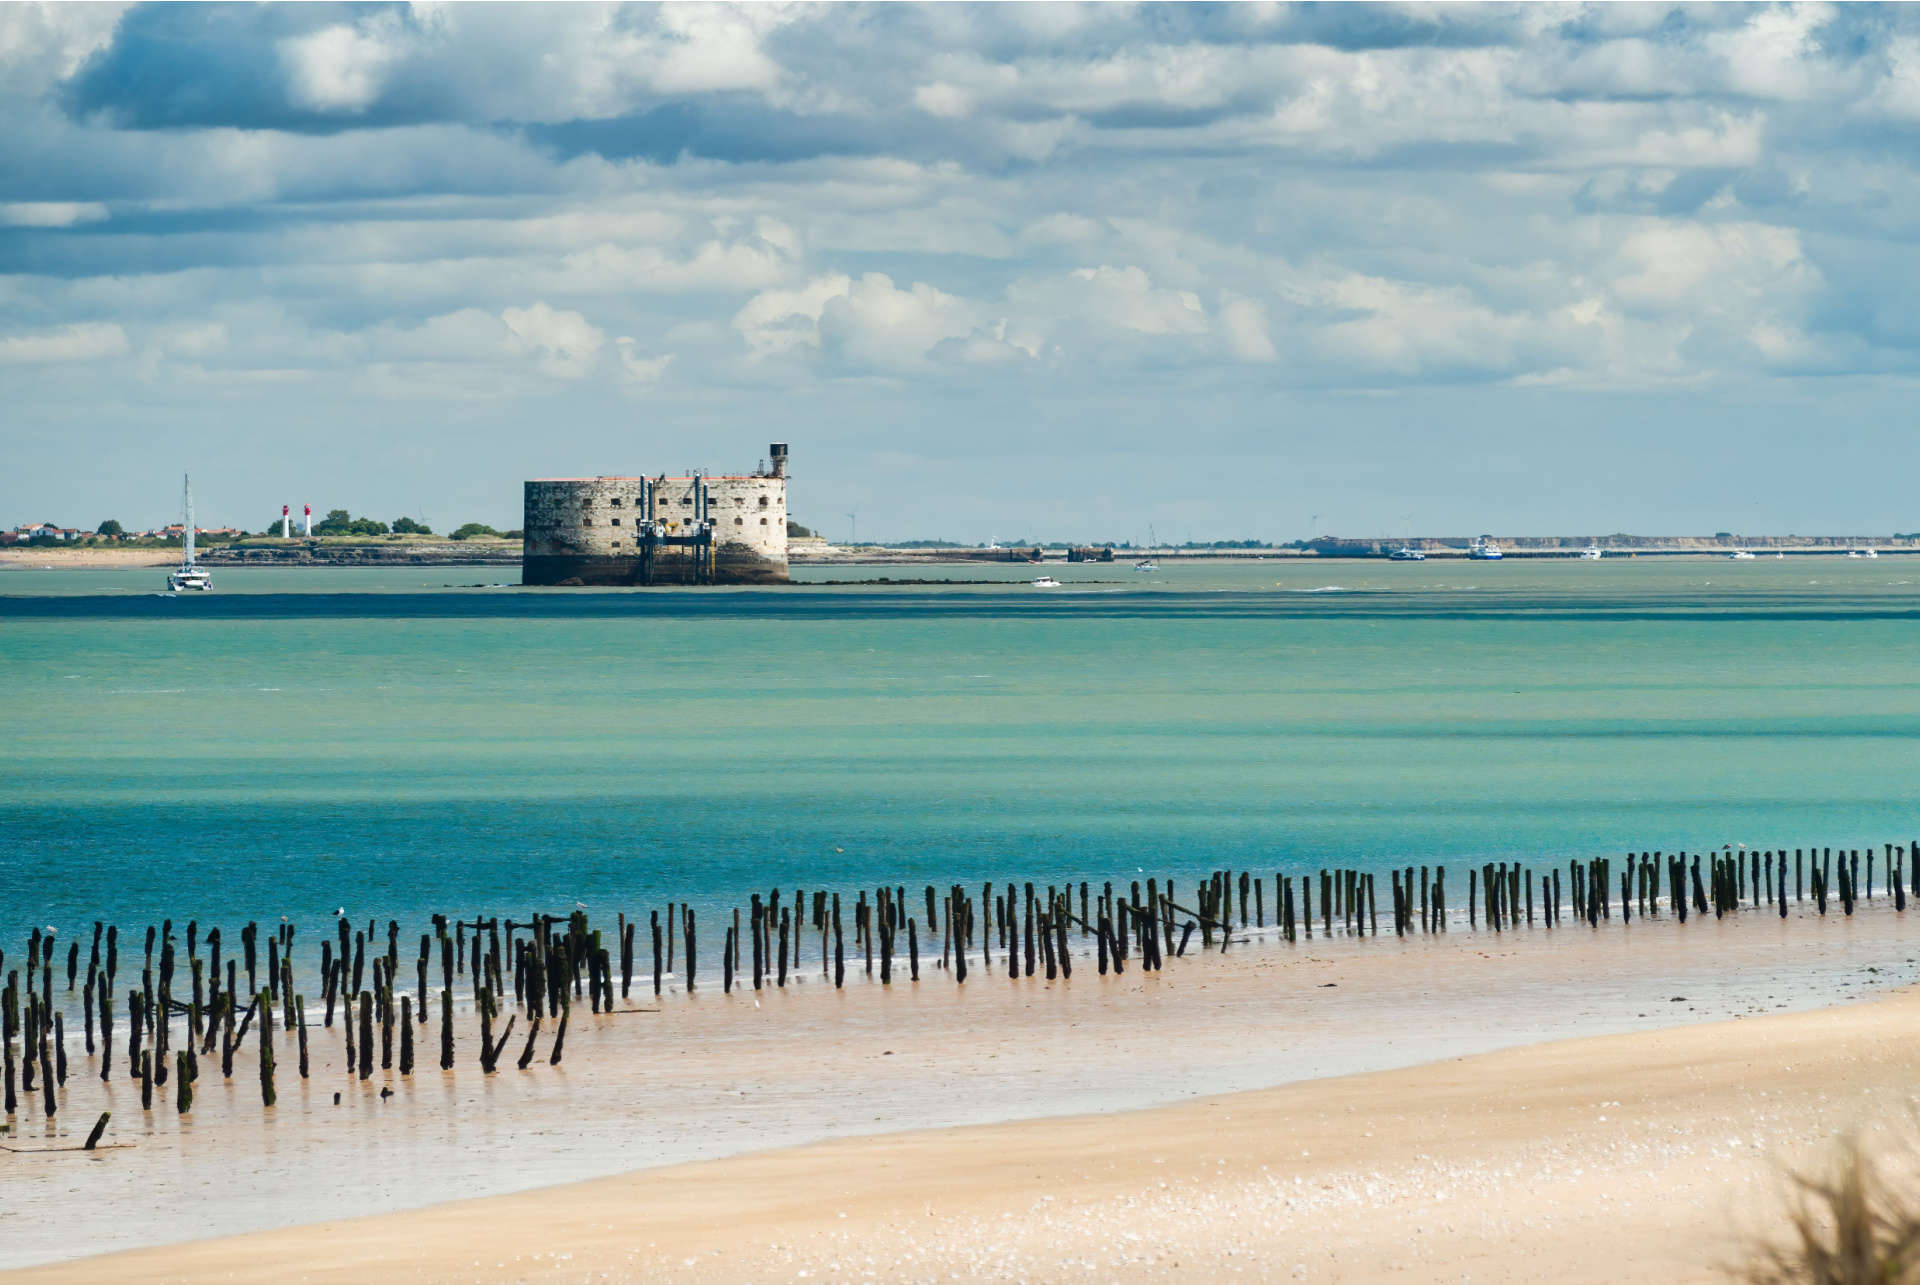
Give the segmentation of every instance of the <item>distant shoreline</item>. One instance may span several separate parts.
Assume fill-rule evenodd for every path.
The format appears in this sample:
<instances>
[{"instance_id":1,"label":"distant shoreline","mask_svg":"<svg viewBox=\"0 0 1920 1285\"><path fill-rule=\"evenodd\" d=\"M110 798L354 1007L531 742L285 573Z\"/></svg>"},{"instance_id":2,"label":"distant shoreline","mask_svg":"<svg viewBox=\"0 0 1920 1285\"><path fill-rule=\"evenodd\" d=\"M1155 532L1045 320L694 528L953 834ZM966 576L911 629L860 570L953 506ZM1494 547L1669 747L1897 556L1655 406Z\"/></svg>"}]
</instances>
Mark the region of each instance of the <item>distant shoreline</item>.
<instances>
[{"instance_id":1,"label":"distant shoreline","mask_svg":"<svg viewBox=\"0 0 1920 1285\"><path fill-rule=\"evenodd\" d=\"M210 547L200 553L199 561L210 567L338 568L391 566L504 567L521 565L519 545L501 542L373 541L336 544L297 542ZM1600 545L1606 561L1652 558L1727 559L1735 550L1746 550L1763 559L1846 558L1857 550L1872 550L1876 556L1920 555L1920 540L1871 540L1840 537L1767 537L1735 542L1690 539L1619 546ZM989 548L912 548L826 545L793 549L788 560L791 567L1039 565L1012 550ZM1079 566L1123 566L1142 558L1167 563L1265 562L1382 562L1398 543L1354 541L1324 549L1272 548L1244 549L1114 549L1111 562L1095 557L1079 559ZM0 569L29 567L127 569L174 566L181 556L178 548L118 548L91 545L76 547L0 547ZM1587 545L1544 538L1504 542L1504 561L1577 560ZM1466 547L1416 544L1429 562L1468 562ZM1047 565L1068 562L1065 549L1045 547L1042 560Z\"/></svg>"}]
</instances>

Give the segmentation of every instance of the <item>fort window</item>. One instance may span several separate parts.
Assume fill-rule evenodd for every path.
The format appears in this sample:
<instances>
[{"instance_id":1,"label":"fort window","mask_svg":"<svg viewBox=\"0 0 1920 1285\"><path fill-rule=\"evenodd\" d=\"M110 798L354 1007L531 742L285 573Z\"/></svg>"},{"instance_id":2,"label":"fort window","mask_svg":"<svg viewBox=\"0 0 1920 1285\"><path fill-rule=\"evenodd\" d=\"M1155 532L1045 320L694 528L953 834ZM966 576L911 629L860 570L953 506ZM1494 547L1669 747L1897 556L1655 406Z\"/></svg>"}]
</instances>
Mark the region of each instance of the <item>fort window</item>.
<instances>
[{"instance_id":1,"label":"fort window","mask_svg":"<svg viewBox=\"0 0 1920 1285\"><path fill-rule=\"evenodd\" d=\"M612 506L618 507L622 505L622 497L616 496L611 498L610 502Z\"/></svg>"},{"instance_id":2,"label":"fort window","mask_svg":"<svg viewBox=\"0 0 1920 1285\"><path fill-rule=\"evenodd\" d=\"M759 524L763 526L768 526L767 519L763 517L760 520Z\"/></svg>"},{"instance_id":3,"label":"fort window","mask_svg":"<svg viewBox=\"0 0 1920 1285\"><path fill-rule=\"evenodd\" d=\"M621 525L621 520L618 516L611 519L611 525L616 526Z\"/></svg>"},{"instance_id":4,"label":"fort window","mask_svg":"<svg viewBox=\"0 0 1920 1285\"><path fill-rule=\"evenodd\" d=\"M769 502L769 497L763 495L759 497L759 504L762 508L768 506Z\"/></svg>"},{"instance_id":5,"label":"fort window","mask_svg":"<svg viewBox=\"0 0 1920 1285\"><path fill-rule=\"evenodd\" d=\"M611 547L617 549L621 547L621 542L618 540L612 540L610 546Z\"/></svg>"},{"instance_id":6,"label":"fort window","mask_svg":"<svg viewBox=\"0 0 1920 1285\"><path fill-rule=\"evenodd\" d=\"M743 526L743 519L736 517L735 522L736 526Z\"/></svg>"}]
</instances>

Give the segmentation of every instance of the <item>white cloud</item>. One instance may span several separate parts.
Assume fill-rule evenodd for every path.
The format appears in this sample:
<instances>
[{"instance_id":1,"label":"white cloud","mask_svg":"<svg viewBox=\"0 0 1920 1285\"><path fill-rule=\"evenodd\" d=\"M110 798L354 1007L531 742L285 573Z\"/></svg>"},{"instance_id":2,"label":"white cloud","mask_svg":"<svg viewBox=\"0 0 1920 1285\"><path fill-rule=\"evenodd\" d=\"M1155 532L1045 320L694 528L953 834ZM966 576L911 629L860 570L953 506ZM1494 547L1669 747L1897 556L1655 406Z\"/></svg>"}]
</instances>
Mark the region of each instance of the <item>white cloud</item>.
<instances>
[{"instance_id":1,"label":"white cloud","mask_svg":"<svg viewBox=\"0 0 1920 1285\"><path fill-rule=\"evenodd\" d=\"M1277 357L1277 351L1269 335L1265 311L1257 301L1242 297L1229 297L1222 304L1218 312L1222 336L1230 353L1239 360L1251 362L1271 362Z\"/></svg>"},{"instance_id":2,"label":"white cloud","mask_svg":"<svg viewBox=\"0 0 1920 1285\"><path fill-rule=\"evenodd\" d=\"M102 221L108 218L107 206L97 202L17 202L13 203L0 203L0 224L22 227L57 228Z\"/></svg>"},{"instance_id":3,"label":"white cloud","mask_svg":"<svg viewBox=\"0 0 1920 1285\"><path fill-rule=\"evenodd\" d=\"M1159 288L1139 266L1102 266L1076 269L1062 277L1018 280L1008 290L1009 306L1017 316L1050 330L1071 330L1065 341L1116 330L1154 336L1206 333L1210 324L1198 295L1190 290Z\"/></svg>"},{"instance_id":4,"label":"white cloud","mask_svg":"<svg viewBox=\"0 0 1920 1285\"><path fill-rule=\"evenodd\" d=\"M1767 6L1756 11L1746 24L1731 31L1711 34L1704 40L1709 49L1723 60L1728 85L1738 92L1761 98L1796 99L1811 95L1823 70L1816 30L1830 22L1834 11L1831 5L1812 3Z\"/></svg>"},{"instance_id":5,"label":"white cloud","mask_svg":"<svg viewBox=\"0 0 1920 1285\"><path fill-rule=\"evenodd\" d=\"M127 335L118 323L91 322L71 324L48 330L0 337L0 363L41 363L91 360L125 354L129 348Z\"/></svg>"},{"instance_id":6,"label":"white cloud","mask_svg":"<svg viewBox=\"0 0 1920 1285\"><path fill-rule=\"evenodd\" d=\"M1611 290L1627 307L1657 313L1752 315L1756 312L1797 303L1818 286L1818 272L1805 261L1798 234L1790 229L1755 223L1705 225L1675 221L1655 222L1625 239L1615 257Z\"/></svg>"},{"instance_id":7,"label":"white cloud","mask_svg":"<svg viewBox=\"0 0 1920 1285\"><path fill-rule=\"evenodd\" d=\"M828 274L813 278L797 289L766 290L754 296L733 318L732 326L742 335L753 355L765 357L803 347L819 348L818 322L826 305L831 299L845 297L852 288L851 279L843 274Z\"/></svg>"},{"instance_id":8,"label":"white cloud","mask_svg":"<svg viewBox=\"0 0 1920 1285\"><path fill-rule=\"evenodd\" d=\"M399 57L389 38L369 23L357 27L336 25L283 41L278 49L289 80L289 95L295 105L325 112L361 113L375 101L383 88L388 67Z\"/></svg>"},{"instance_id":9,"label":"white cloud","mask_svg":"<svg viewBox=\"0 0 1920 1285\"><path fill-rule=\"evenodd\" d=\"M623 379L632 384L652 384L659 381L673 360L672 353L645 358L637 350L635 338L623 336L615 341Z\"/></svg>"},{"instance_id":10,"label":"white cloud","mask_svg":"<svg viewBox=\"0 0 1920 1285\"><path fill-rule=\"evenodd\" d=\"M974 99L970 91L941 81L916 88L914 95L915 105L928 114L945 119L959 119L969 116L974 111Z\"/></svg>"},{"instance_id":11,"label":"white cloud","mask_svg":"<svg viewBox=\"0 0 1920 1285\"><path fill-rule=\"evenodd\" d=\"M109 43L128 4L0 3L0 95L22 96L44 92L46 88L74 75L89 57Z\"/></svg>"},{"instance_id":12,"label":"white cloud","mask_svg":"<svg viewBox=\"0 0 1920 1285\"><path fill-rule=\"evenodd\" d=\"M580 378L589 372L606 340L604 334L577 311L555 309L541 301L524 308L510 307L501 312L501 319L511 333L510 348L534 356L536 367L543 373L558 378Z\"/></svg>"},{"instance_id":13,"label":"white cloud","mask_svg":"<svg viewBox=\"0 0 1920 1285\"><path fill-rule=\"evenodd\" d=\"M868 273L851 283L847 292L824 299L818 323L821 347L855 367L900 370L919 366L932 349L946 340L965 338L984 320L979 305L918 281L904 291L883 273Z\"/></svg>"},{"instance_id":14,"label":"white cloud","mask_svg":"<svg viewBox=\"0 0 1920 1285\"><path fill-rule=\"evenodd\" d=\"M790 20L790 14L777 5L726 5L689 3L664 6L659 12L662 32L650 52L650 82L655 90L668 93L773 88L781 70L762 48L764 36Z\"/></svg>"},{"instance_id":15,"label":"white cloud","mask_svg":"<svg viewBox=\"0 0 1920 1285\"><path fill-rule=\"evenodd\" d=\"M1886 49L1887 70L1868 100L1886 114L1905 120L1920 119L1920 36L1895 36L1888 41Z\"/></svg>"}]
</instances>

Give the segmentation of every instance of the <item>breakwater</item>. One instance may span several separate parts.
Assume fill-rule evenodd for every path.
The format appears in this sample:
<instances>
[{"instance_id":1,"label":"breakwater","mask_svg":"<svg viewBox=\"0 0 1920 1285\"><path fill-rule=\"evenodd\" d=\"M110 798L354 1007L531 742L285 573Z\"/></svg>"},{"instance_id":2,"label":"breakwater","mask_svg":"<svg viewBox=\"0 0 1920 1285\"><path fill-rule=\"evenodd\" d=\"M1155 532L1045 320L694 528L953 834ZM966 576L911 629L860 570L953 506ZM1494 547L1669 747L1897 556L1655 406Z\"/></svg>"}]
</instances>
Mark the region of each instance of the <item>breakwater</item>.
<instances>
[{"instance_id":1,"label":"breakwater","mask_svg":"<svg viewBox=\"0 0 1920 1285\"><path fill-rule=\"evenodd\" d=\"M465 541L385 541L345 542L310 540L263 540L206 548L199 552L198 560L210 566L309 567L516 566L522 561L520 541L471 540Z\"/></svg>"},{"instance_id":2,"label":"breakwater","mask_svg":"<svg viewBox=\"0 0 1920 1285\"><path fill-rule=\"evenodd\" d=\"M437 915L404 949L398 920L351 922L342 914L310 943L292 921L231 931L163 920L122 935L118 925L96 922L85 941L34 928L0 992L5 1112L13 1139L38 1116L41 1138L26 1150L89 1150L114 1143L111 1112L93 1109L117 1075L137 1084L140 1114L190 1117L200 1081L249 1074L270 1117L284 1084L314 1075L316 1040L336 1082L383 1080L383 1096L404 1091L417 1072L485 1076L560 1067L577 1008L592 1022L651 1004L715 989L723 998L798 985L1071 985L1077 967L1101 975L1161 971L1192 952L1259 944L1288 951L1320 939L1405 938L1451 933L1604 932L1639 919L1716 920L1753 914L1847 919L1876 904L1900 916L1920 893L1920 844L1637 854L1545 865L1489 861L1451 875L1444 864L1390 869L1383 913L1379 872L1344 868L1265 872L1217 870L1187 886L1158 877L1045 884L1021 880L907 888L766 890L705 919L684 901L595 921L584 910L511 919Z\"/></svg>"}]
</instances>

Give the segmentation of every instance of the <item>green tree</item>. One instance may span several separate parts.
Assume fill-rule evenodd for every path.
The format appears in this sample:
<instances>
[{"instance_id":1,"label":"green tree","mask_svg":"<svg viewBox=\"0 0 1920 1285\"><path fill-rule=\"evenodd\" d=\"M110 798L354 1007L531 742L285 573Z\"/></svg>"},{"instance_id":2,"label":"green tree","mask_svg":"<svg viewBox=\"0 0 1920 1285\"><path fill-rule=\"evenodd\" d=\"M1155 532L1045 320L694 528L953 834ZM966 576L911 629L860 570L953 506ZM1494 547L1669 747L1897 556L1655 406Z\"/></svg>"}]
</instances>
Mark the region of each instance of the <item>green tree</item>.
<instances>
[{"instance_id":1,"label":"green tree","mask_svg":"<svg viewBox=\"0 0 1920 1285\"><path fill-rule=\"evenodd\" d=\"M321 521L314 524L313 534L324 536L352 535L367 536L387 534L389 528L386 523L364 517L355 519L344 509L332 509Z\"/></svg>"},{"instance_id":2,"label":"green tree","mask_svg":"<svg viewBox=\"0 0 1920 1285\"><path fill-rule=\"evenodd\" d=\"M391 526L392 533L399 534L432 535L432 531L429 526L419 523L408 517L403 516L394 520Z\"/></svg>"},{"instance_id":3,"label":"green tree","mask_svg":"<svg viewBox=\"0 0 1920 1285\"><path fill-rule=\"evenodd\" d=\"M125 534L122 524L115 519L109 519L98 525L97 534L104 536L118 537Z\"/></svg>"},{"instance_id":4,"label":"green tree","mask_svg":"<svg viewBox=\"0 0 1920 1285\"><path fill-rule=\"evenodd\" d=\"M497 537L500 533L486 524L475 522L469 522L458 527L451 533L450 538L454 540L464 540L476 537Z\"/></svg>"}]
</instances>

